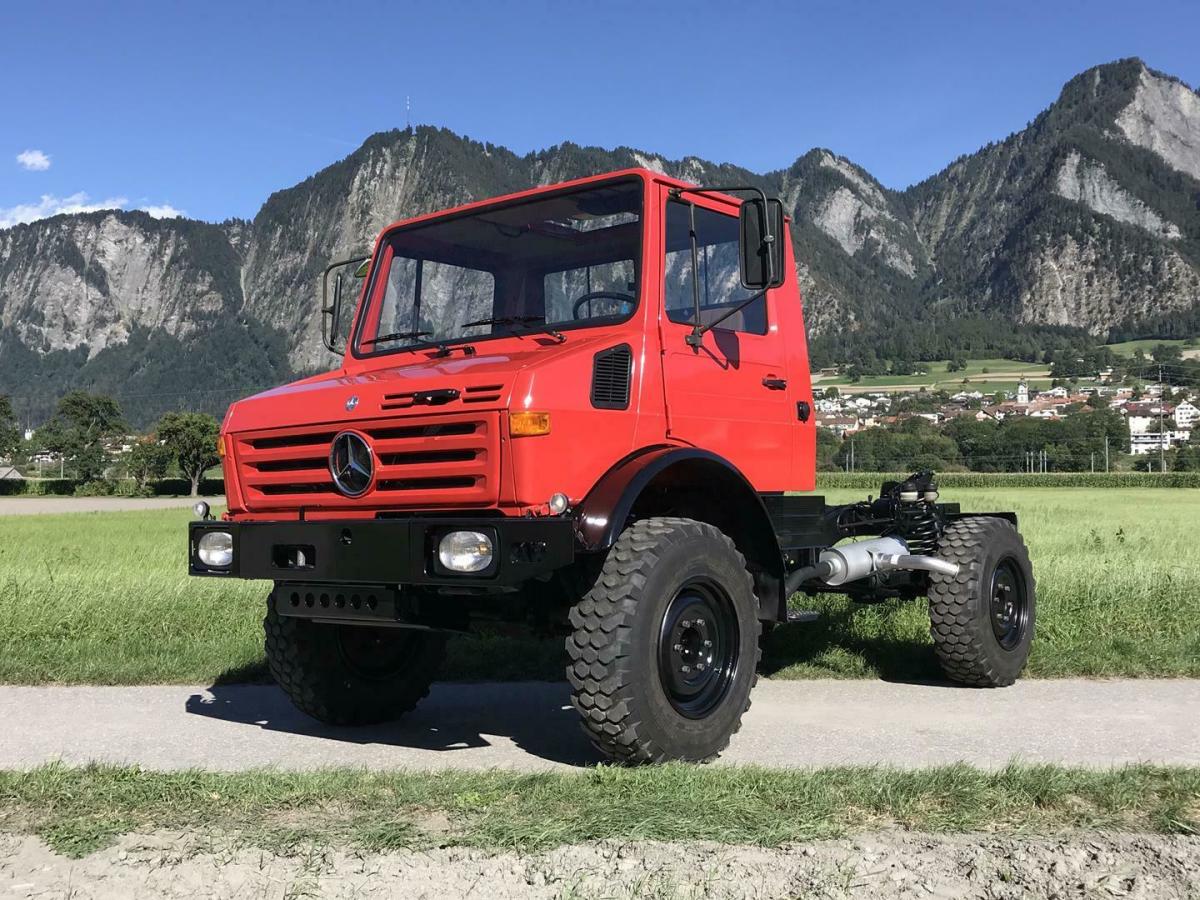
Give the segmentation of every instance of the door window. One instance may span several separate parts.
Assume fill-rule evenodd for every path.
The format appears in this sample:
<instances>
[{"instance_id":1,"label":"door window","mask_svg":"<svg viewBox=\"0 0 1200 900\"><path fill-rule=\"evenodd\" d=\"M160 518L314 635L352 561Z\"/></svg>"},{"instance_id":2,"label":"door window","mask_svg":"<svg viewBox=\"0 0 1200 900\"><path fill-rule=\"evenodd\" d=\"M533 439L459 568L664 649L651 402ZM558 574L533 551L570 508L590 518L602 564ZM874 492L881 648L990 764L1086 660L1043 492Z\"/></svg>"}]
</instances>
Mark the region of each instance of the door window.
<instances>
[{"instance_id":1,"label":"door window","mask_svg":"<svg viewBox=\"0 0 1200 900\"><path fill-rule=\"evenodd\" d=\"M695 272L693 266L690 234L692 205L673 200L668 202L666 222L665 295L667 315L670 321L688 325L695 324L694 283L699 286L700 325L711 323L755 294L741 285L740 274L737 218L698 206L694 208L697 251ZM767 333L766 296L762 293L756 300L715 326L715 330L726 330L763 335Z\"/></svg>"}]
</instances>

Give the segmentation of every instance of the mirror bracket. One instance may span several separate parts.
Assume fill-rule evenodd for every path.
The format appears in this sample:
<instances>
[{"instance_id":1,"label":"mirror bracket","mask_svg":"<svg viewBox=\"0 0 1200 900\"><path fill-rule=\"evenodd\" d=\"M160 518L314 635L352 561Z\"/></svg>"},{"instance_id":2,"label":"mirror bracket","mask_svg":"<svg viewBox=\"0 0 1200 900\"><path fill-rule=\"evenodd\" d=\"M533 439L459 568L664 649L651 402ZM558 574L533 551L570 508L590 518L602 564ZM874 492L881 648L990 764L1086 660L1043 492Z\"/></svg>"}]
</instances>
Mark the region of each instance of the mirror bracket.
<instances>
[{"instance_id":1,"label":"mirror bracket","mask_svg":"<svg viewBox=\"0 0 1200 900\"><path fill-rule=\"evenodd\" d=\"M364 256L334 262L327 266L322 275L322 297L321 308L322 344L332 353L343 356L346 348L337 346L337 328L340 317L342 301L342 274L337 275L332 300L329 295L329 276L332 271L344 266L369 263L371 256ZM355 277L365 276L364 266L360 265L355 271Z\"/></svg>"}]
</instances>

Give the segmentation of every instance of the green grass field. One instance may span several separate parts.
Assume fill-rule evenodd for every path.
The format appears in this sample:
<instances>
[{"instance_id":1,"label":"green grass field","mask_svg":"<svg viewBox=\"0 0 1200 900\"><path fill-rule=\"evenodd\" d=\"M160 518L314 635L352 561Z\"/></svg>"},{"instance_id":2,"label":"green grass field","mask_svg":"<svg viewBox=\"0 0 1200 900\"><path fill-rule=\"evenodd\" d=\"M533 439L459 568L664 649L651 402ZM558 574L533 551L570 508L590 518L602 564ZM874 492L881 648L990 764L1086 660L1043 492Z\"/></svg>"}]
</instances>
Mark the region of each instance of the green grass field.
<instances>
[{"instance_id":1,"label":"green grass field","mask_svg":"<svg viewBox=\"0 0 1200 900\"><path fill-rule=\"evenodd\" d=\"M262 677L261 624L268 584L191 578L184 575L187 510L0 518L0 683L194 683ZM1039 596L1038 634L1028 674L1046 677L1078 675L1200 676L1200 557L1195 548L1196 525L1200 522L1200 490L1047 489L953 489L945 493L968 509L1017 510L1034 560ZM923 602L859 608L838 597L822 597L809 603L825 614L817 624L779 627L764 640L763 672L775 678L840 677L924 678L937 676ZM455 640L445 676L456 679L561 678L561 641L483 637ZM831 500L842 502L863 496L863 491L826 491Z\"/></svg>"},{"instance_id":2,"label":"green grass field","mask_svg":"<svg viewBox=\"0 0 1200 900\"><path fill-rule=\"evenodd\" d=\"M1106 345L1115 353L1125 356L1132 356L1136 350L1140 350L1148 356L1157 345L1178 346L1186 354L1190 348L1184 346L1186 342L1184 339L1140 339Z\"/></svg>"},{"instance_id":3,"label":"green grass field","mask_svg":"<svg viewBox=\"0 0 1200 900\"><path fill-rule=\"evenodd\" d=\"M963 765L911 771L861 767L795 771L677 765L629 769L597 767L582 773L519 774L510 772L372 773L354 770L291 773L264 771L229 774L195 772L153 773L134 768L99 767L71 768L53 765L23 772L0 772L0 832L40 835L56 852L79 857L109 844L120 834L160 830L219 835L245 845L295 852L306 846L345 846L373 851L459 846L535 851L592 840L708 841L768 846L890 827L939 832L1041 833L1084 828L1190 834L1200 829L1200 770L1135 766L1107 771L1021 766L986 773Z\"/></svg>"},{"instance_id":4,"label":"green grass field","mask_svg":"<svg viewBox=\"0 0 1200 900\"><path fill-rule=\"evenodd\" d=\"M866 376L854 383L845 375L829 378L823 378L814 385L818 390L832 386L851 392L859 393L873 389L922 388L944 390L954 392L963 389L979 390L985 393L1000 391L1014 391L1020 380L1025 377L1031 388L1050 387L1048 369L1044 364L1004 359L978 359L967 361L965 369L954 372L948 372L948 360L928 364L930 371L925 375L888 375Z\"/></svg>"}]
</instances>

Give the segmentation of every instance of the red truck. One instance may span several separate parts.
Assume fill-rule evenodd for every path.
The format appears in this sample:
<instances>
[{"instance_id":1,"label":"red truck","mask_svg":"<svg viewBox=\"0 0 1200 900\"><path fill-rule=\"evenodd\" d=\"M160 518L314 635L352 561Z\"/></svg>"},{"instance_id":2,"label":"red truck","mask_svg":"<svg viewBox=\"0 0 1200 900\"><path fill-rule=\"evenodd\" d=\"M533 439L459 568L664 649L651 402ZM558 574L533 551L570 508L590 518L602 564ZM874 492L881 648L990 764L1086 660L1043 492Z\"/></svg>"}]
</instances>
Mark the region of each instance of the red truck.
<instances>
[{"instance_id":1,"label":"red truck","mask_svg":"<svg viewBox=\"0 0 1200 900\"><path fill-rule=\"evenodd\" d=\"M203 507L189 527L190 574L272 581L265 622L267 661L276 680L301 710L322 721L347 726L399 717L428 693L449 636L495 621L563 630L574 704L593 743L611 759L627 762L711 759L726 746L748 705L763 630L788 621L790 596L838 591L860 602L929 597L933 647L949 679L981 687L1012 684L1025 665L1034 630L1035 588L1030 560L1011 513L967 514L940 500L931 472L884 484L879 498L835 506L814 495L816 435L801 298L783 206L754 187L701 187L640 168L535 189L401 221L382 230L371 256L327 268L322 312L326 347L345 358L340 368L250 397L230 407L220 435L229 512L214 521ZM362 281L353 310L344 300L353 272Z\"/></svg>"}]
</instances>

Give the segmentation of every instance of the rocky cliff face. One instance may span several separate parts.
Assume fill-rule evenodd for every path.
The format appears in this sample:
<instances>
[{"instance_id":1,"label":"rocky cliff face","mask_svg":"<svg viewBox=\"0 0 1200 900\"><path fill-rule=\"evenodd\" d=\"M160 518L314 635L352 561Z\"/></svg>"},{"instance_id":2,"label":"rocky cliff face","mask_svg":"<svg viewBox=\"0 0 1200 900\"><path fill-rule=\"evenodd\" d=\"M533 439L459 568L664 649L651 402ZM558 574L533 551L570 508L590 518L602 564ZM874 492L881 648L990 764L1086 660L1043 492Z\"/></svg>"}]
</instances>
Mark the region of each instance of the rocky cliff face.
<instances>
[{"instance_id":1,"label":"rocky cliff face","mask_svg":"<svg viewBox=\"0 0 1200 900\"><path fill-rule=\"evenodd\" d=\"M136 328L156 329L176 337L187 337L225 315L236 315L243 303L238 280L240 260L222 227L199 222L154 219L142 212L107 211L52 218L0 231L0 326L30 347L46 351L85 348L92 357L109 346L124 344Z\"/></svg>"},{"instance_id":2,"label":"rocky cliff face","mask_svg":"<svg viewBox=\"0 0 1200 900\"><path fill-rule=\"evenodd\" d=\"M963 159L906 193L914 223L938 273L938 286L927 299L933 308L947 303L986 314L1008 315L1022 322L1079 325L1100 336L1117 324L1157 332L1174 316L1195 310L1200 301L1200 97L1184 85L1131 60L1086 71L1067 84L1058 101L1021 132Z\"/></svg>"},{"instance_id":3,"label":"rocky cliff face","mask_svg":"<svg viewBox=\"0 0 1200 900\"><path fill-rule=\"evenodd\" d=\"M0 231L0 389L19 393L17 381L42 380L61 386L82 379L107 389L126 388L150 340L162 356L197 350L221 328L261 354L244 377L263 383L330 363L319 343L318 276L330 260L364 254L381 227L396 219L518 189L629 166L643 166L694 181L754 183L782 197L795 222L792 236L812 334L835 334L869 344L898 324L978 315L1020 322L1080 326L1100 335L1115 326L1160 333L1200 307L1200 95L1132 59L1087 71L1067 84L1058 101L1021 132L979 151L904 192L889 191L855 164L826 150L812 150L787 169L762 175L693 158L673 161L627 148L608 150L565 144L525 156L429 127L377 134L346 159L269 198L252 222L232 221L217 225L121 211L68 215Z\"/></svg>"}]
</instances>

